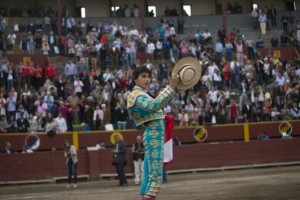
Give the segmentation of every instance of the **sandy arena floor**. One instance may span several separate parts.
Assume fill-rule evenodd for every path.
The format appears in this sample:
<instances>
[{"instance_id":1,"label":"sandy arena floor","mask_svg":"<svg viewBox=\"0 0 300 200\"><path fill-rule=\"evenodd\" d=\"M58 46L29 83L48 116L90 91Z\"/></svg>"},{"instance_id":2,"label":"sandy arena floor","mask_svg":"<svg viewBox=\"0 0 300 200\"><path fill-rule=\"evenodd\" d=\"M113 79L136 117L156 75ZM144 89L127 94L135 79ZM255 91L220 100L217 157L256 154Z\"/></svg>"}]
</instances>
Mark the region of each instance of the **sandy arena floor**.
<instances>
[{"instance_id":1,"label":"sandy arena floor","mask_svg":"<svg viewBox=\"0 0 300 200\"><path fill-rule=\"evenodd\" d=\"M164 184L160 191L157 200L238 200L300 200L300 166L286 166L284 167L277 167L253 169L233 170L218 171L178 174L168 176L168 183ZM0 186L0 199L3 200L85 200L140 200L138 193L139 187L134 185L132 179L129 179L129 186L119 187L117 180L104 180L85 182L79 182L78 188L65 188L65 183L53 184L36 184L12 186Z\"/></svg>"}]
</instances>

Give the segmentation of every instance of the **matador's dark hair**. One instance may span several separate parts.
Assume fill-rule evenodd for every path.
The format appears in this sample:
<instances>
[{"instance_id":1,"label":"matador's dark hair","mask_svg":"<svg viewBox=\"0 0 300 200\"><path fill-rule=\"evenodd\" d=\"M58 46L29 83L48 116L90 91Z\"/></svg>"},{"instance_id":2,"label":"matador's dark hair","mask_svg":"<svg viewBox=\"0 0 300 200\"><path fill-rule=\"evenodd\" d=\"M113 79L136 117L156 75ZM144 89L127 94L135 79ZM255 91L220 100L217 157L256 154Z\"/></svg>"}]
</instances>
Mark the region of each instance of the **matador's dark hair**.
<instances>
[{"instance_id":1,"label":"matador's dark hair","mask_svg":"<svg viewBox=\"0 0 300 200\"><path fill-rule=\"evenodd\" d=\"M143 66L140 66L142 67L138 67L134 69L133 74L133 80L136 80L140 74L145 73L149 74L151 78L152 74L151 72L147 67Z\"/></svg>"}]
</instances>

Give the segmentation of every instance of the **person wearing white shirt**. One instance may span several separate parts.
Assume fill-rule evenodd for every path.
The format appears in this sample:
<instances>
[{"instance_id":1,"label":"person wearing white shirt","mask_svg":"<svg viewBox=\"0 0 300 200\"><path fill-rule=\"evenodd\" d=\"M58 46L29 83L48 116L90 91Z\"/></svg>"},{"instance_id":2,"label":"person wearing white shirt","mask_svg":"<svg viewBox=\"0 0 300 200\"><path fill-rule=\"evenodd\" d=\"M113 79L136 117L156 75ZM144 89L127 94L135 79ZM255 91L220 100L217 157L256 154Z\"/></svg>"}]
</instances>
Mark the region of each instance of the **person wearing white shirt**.
<instances>
[{"instance_id":1,"label":"person wearing white shirt","mask_svg":"<svg viewBox=\"0 0 300 200\"><path fill-rule=\"evenodd\" d=\"M131 36L135 39L137 39L139 35L139 31L133 26L132 26L130 31L129 32L129 36Z\"/></svg>"},{"instance_id":2,"label":"person wearing white shirt","mask_svg":"<svg viewBox=\"0 0 300 200\"><path fill-rule=\"evenodd\" d=\"M62 117L62 113L60 111L58 114L58 117L56 118L55 119L57 126L56 130L57 130L58 133L63 133L67 131L67 124L65 118Z\"/></svg>"},{"instance_id":3,"label":"person wearing white shirt","mask_svg":"<svg viewBox=\"0 0 300 200\"><path fill-rule=\"evenodd\" d=\"M78 78L80 77L77 77L73 84L74 86L74 90L77 95L80 96L82 95L84 85L83 82Z\"/></svg>"},{"instance_id":4,"label":"person wearing white shirt","mask_svg":"<svg viewBox=\"0 0 300 200\"><path fill-rule=\"evenodd\" d=\"M184 109L188 112L194 111L194 107L193 104L191 104L190 100L187 100L186 104L184 108Z\"/></svg>"},{"instance_id":5,"label":"person wearing white shirt","mask_svg":"<svg viewBox=\"0 0 300 200\"><path fill-rule=\"evenodd\" d=\"M136 18L140 17L139 16L139 7L138 9L137 5L134 5L133 11L131 12L133 12L133 16Z\"/></svg>"},{"instance_id":6,"label":"person wearing white shirt","mask_svg":"<svg viewBox=\"0 0 300 200\"><path fill-rule=\"evenodd\" d=\"M130 39L129 42L129 54L130 58L129 62L130 60L130 65L131 65L135 64L136 60L136 56L137 48L136 42L132 39Z\"/></svg>"},{"instance_id":7,"label":"person wearing white shirt","mask_svg":"<svg viewBox=\"0 0 300 200\"><path fill-rule=\"evenodd\" d=\"M82 57L82 53L83 53L84 46L81 42L80 39L77 44L75 46L76 55L80 57Z\"/></svg>"},{"instance_id":8,"label":"person wearing white shirt","mask_svg":"<svg viewBox=\"0 0 300 200\"><path fill-rule=\"evenodd\" d=\"M71 61L73 60L69 60L69 61L65 66L65 70L64 68L65 74L69 80L71 80L73 83L76 74L77 74L76 68L73 62Z\"/></svg>"},{"instance_id":9,"label":"person wearing white shirt","mask_svg":"<svg viewBox=\"0 0 300 200\"><path fill-rule=\"evenodd\" d=\"M171 26L169 30L169 32L171 36L175 36L176 34L176 30L174 26Z\"/></svg>"},{"instance_id":10,"label":"person wearing white shirt","mask_svg":"<svg viewBox=\"0 0 300 200\"><path fill-rule=\"evenodd\" d=\"M97 105L95 111L94 109L93 118L94 128L96 131L98 127L99 129L101 125L102 125L104 117L104 113L102 109L100 109L100 105Z\"/></svg>"},{"instance_id":11,"label":"person wearing white shirt","mask_svg":"<svg viewBox=\"0 0 300 200\"><path fill-rule=\"evenodd\" d=\"M97 52L100 52L100 48L101 49L103 45L98 39L95 46Z\"/></svg>"},{"instance_id":12,"label":"person wearing white shirt","mask_svg":"<svg viewBox=\"0 0 300 200\"><path fill-rule=\"evenodd\" d=\"M213 88L212 86L211 91L210 90L208 94L209 96L210 101L211 100L213 104L216 104L218 99L218 91L214 89L216 88L214 86Z\"/></svg>"},{"instance_id":13,"label":"person wearing white shirt","mask_svg":"<svg viewBox=\"0 0 300 200\"><path fill-rule=\"evenodd\" d=\"M214 64L216 63L212 61L208 67L208 72L212 80L213 80L214 74L216 70L219 70L216 64Z\"/></svg>"},{"instance_id":14,"label":"person wearing white shirt","mask_svg":"<svg viewBox=\"0 0 300 200\"><path fill-rule=\"evenodd\" d=\"M155 47L154 43L150 41L147 45L146 51L147 53L147 58L150 59L151 62L153 62L154 58L154 53Z\"/></svg>"},{"instance_id":15,"label":"person wearing white shirt","mask_svg":"<svg viewBox=\"0 0 300 200\"><path fill-rule=\"evenodd\" d=\"M103 75L103 80L105 83L109 81L111 79L112 75L109 68L106 68L105 73Z\"/></svg>"},{"instance_id":16,"label":"person wearing white shirt","mask_svg":"<svg viewBox=\"0 0 300 200\"><path fill-rule=\"evenodd\" d=\"M208 72L208 71L207 69L204 75L203 75L201 79L202 83L203 84L207 87L210 88L211 87L212 79Z\"/></svg>"},{"instance_id":17,"label":"person wearing white shirt","mask_svg":"<svg viewBox=\"0 0 300 200\"><path fill-rule=\"evenodd\" d=\"M283 86L284 85L286 81L285 77L280 74L282 73L278 73L276 77L276 78L275 82L279 85L277 86Z\"/></svg>"},{"instance_id":18,"label":"person wearing white shirt","mask_svg":"<svg viewBox=\"0 0 300 200\"><path fill-rule=\"evenodd\" d=\"M205 41L208 42L212 39L211 33L207 30L205 30L205 31L202 35Z\"/></svg>"},{"instance_id":19,"label":"person wearing white shirt","mask_svg":"<svg viewBox=\"0 0 300 200\"><path fill-rule=\"evenodd\" d=\"M215 69L214 72L213 77L213 81L214 87L217 87L215 88L220 89L222 80L221 76L220 71Z\"/></svg>"}]
</instances>

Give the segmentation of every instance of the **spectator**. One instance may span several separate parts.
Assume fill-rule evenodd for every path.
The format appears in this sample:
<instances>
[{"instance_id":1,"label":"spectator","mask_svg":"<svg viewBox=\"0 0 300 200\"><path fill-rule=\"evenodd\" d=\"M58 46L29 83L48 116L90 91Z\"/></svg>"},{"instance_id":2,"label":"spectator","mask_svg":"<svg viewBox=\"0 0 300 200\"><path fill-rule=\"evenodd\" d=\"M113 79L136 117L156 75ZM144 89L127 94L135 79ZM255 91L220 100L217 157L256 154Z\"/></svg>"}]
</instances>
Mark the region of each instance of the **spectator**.
<instances>
[{"instance_id":1,"label":"spectator","mask_svg":"<svg viewBox=\"0 0 300 200\"><path fill-rule=\"evenodd\" d=\"M27 118L25 118L23 113L22 113L18 116L20 117L16 120L18 128L18 132L24 133L28 132L29 126L30 126Z\"/></svg>"},{"instance_id":2,"label":"spectator","mask_svg":"<svg viewBox=\"0 0 300 200\"><path fill-rule=\"evenodd\" d=\"M272 47L274 48L278 47L279 43L279 42L278 38L274 35L273 35L270 40Z\"/></svg>"},{"instance_id":3,"label":"spectator","mask_svg":"<svg viewBox=\"0 0 300 200\"><path fill-rule=\"evenodd\" d=\"M298 105L296 104L298 103L293 103L293 105L291 109L292 118L295 119L299 119L300 117L300 109Z\"/></svg>"},{"instance_id":4,"label":"spectator","mask_svg":"<svg viewBox=\"0 0 300 200\"><path fill-rule=\"evenodd\" d=\"M57 127L56 129L58 133L63 133L67 131L67 125L65 117L64 119L62 113L58 113L58 117L56 118L55 119L56 125L57 123Z\"/></svg>"},{"instance_id":5,"label":"spectator","mask_svg":"<svg viewBox=\"0 0 300 200\"><path fill-rule=\"evenodd\" d=\"M74 82L75 78L76 74L77 76L77 71L75 66L72 60L68 60L70 61L65 65L65 75L69 81L70 80L72 82Z\"/></svg>"},{"instance_id":6,"label":"spectator","mask_svg":"<svg viewBox=\"0 0 300 200\"><path fill-rule=\"evenodd\" d=\"M143 163L144 157L144 147L142 142L142 138L139 134L136 138L136 142L133 144L132 149L133 156L134 168L135 180L135 184L138 185L141 183L142 179L142 177L144 166L143 167L144 161Z\"/></svg>"},{"instance_id":7,"label":"spectator","mask_svg":"<svg viewBox=\"0 0 300 200\"><path fill-rule=\"evenodd\" d=\"M122 100L119 104L119 106L116 110L115 113L116 119L115 119L117 122L117 129L119 130L128 128L127 127L127 121L129 118L128 112L126 107L123 101Z\"/></svg>"},{"instance_id":8,"label":"spectator","mask_svg":"<svg viewBox=\"0 0 300 200\"><path fill-rule=\"evenodd\" d=\"M6 105L7 107L6 99L4 97L4 93L2 92L0 92L0 111L1 117L3 114L6 118Z\"/></svg>"},{"instance_id":9,"label":"spectator","mask_svg":"<svg viewBox=\"0 0 300 200\"><path fill-rule=\"evenodd\" d=\"M64 155L66 159L66 163L68 172L68 185L67 183L66 187L69 188L72 181L73 181L73 187L76 188L77 186L77 166L78 160L77 153L76 149L74 145L71 145L69 141L66 141L64 145L65 147L65 151Z\"/></svg>"},{"instance_id":10,"label":"spectator","mask_svg":"<svg viewBox=\"0 0 300 200\"><path fill-rule=\"evenodd\" d=\"M9 96L6 100L7 104L7 116L8 118L13 115L14 117L15 115L16 109L17 97L11 92L9 92Z\"/></svg>"},{"instance_id":11,"label":"spectator","mask_svg":"<svg viewBox=\"0 0 300 200\"><path fill-rule=\"evenodd\" d=\"M84 85L82 81L80 80L78 76L77 76L75 81L74 82L74 90L77 96L80 98L83 92Z\"/></svg>"},{"instance_id":12,"label":"spectator","mask_svg":"<svg viewBox=\"0 0 300 200\"><path fill-rule=\"evenodd\" d=\"M257 9L253 9L251 13L251 15L253 19L253 29L256 30L257 30L258 26L258 24L259 10Z\"/></svg>"},{"instance_id":13,"label":"spectator","mask_svg":"<svg viewBox=\"0 0 300 200\"><path fill-rule=\"evenodd\" d=\"M6 126L7 132L12 133L18 132L17 131L17 123L16 123L14 115L12 115L8 118Z\"/></svg>"},{"instance_id":14,"label":"spectator","mask_svg":"<svg viewBox=\"0 0 300 200\"><path fill-rule=\"evenodd\" d=\"M125 174L124 167L125 167L127 163L126 158L126 145L124 141L117 135L114 137L115 141L115 149L112 151L113 155L113 164L115 165L119 180L119 185L122 186L128 185L128 183Z\"/></svg>"},{"instance_id":15,"label":"spectator","mask_svg":"<svg viewBox=\"0 0 300 200\"><path fill-rule=\"evenodd\" d=\"M19 104L19 107L16 111L15 119L18 120L19 119L22 114L25 119L26 119L30 118L29 117L28 111L24 108L23 104Z\"/></svg>"},{"instance_id":16,"label":"spectator","mask_svg":"<svg viewBox=\"0 0 300 200\"><path fill-rule=\"evenodd\" d=\"M6 121L5 115L1 115L0 124L0 132L3 133L7 132L7 128L6 125L7 122Z\"/></svg>"},{"instance_id":17,"label":"spectator","mask_svg":"<svg viewBox=\"0 0 300 200\"><path fill-rule=\"evenodd\" d=\"M46 107L49 113L50 112L53 116L56 110L55 109L54 102L55 104L54 97L49 90L47 93L43 98L43 102L47 105Z\"/></svg>"},{"instance_id":18,"label":"spectator","mask_svg":"<svg viewBox=\"0 0 300 200\"><path fill-rule=\"evenodd\" d=\"M96 148L99 149L106 149L105 141L103 140L101 140L99 144L96 145Z\"/></svg>"},{"instance_id":19,"label":"spectator","mask_svg":"<svg viewBox=\"0 0 300 200\"><path fill-rule=\"evenodd\" d=\"M177 33L180 34L184 34L184 28L185 20L183 16L181 15L180 14L177 20Z\"/></svg>"},{"instance_id":20,"label":"spectator","mask_svg":"<svg viewBox=\"0 0 300 200\"><path fill-rule=\"evenodd\" d=\"M16 152L12 149L12 146L10 142L6 142L5 144L5 148L3 152L3 153L7 154L11 154Z\"/></svg>"},{"instance_id":21,"label":"spectator","mask_svg":"<svg viewBox=\"0 0 300 200\"><path fill-rule=\"evenodd\" d=\"M100 109L100 105L97 104L95 109L94 111L93 118L94 130L96 130L100 129L101 126L103 126L103 120L104 114L102 109Z\"/></svg>"},{"instance_id":22,"label":"spectator","mask_svg":"<svg viewBox=\"0 0 300 200\"><path fill-rule=\"evenodd\" d=\"M265 35L266 33L266 24L268 19L267 18L266 14L262 9L259 14L258 20L260 24L261 32L262 35Z\"/></svg>"},{"instance_id":23,"label":"spectator","mask_svg":"<svg viewBox=\"0 0 300 200\"><path fill-rule=\"evenodd\" d=\"M51 113L47 113L46 121L45 130L46 134L49 136L54 136L57 132L58 125L56 121L57 120L54 120Z\"/></svg>"},{"instance_id":24,"label":"spectator","mask_svg":"<svg viewBox=\"0 0 300 200\"><path fill-rule=\"evenodd\" d=\"M71 110L71 115L72 123L75 124L79 124L79 115L78 117L79 109L79 99L75 92L74 91L72 95L68 97L68 100L72 109Z\"/></svg>"},{"instance_id":25,"label":"spectator","mask_svg":"<svg viewBox=\"0 0 300 200\"><path fill-rule=\"evenodd\" d=\"M260 141L269 141L270 139L268 135L267 135L265 131L262 132L264 133L262 133L256 138Z\"/></svg>"},{"instance_id":26,"label":"spectator","mask_svg":"<svg viewBox=\"0 0 300 200\"><path fill-rule=\"evenodd\" d=\"M101 107L103 111L103 116L104 114L103 119L103 125L105 126L106 124L110 124L111 122L111 115L110 106L109 108L106 104L102 104Z\"/></svg>"}]
</instances>

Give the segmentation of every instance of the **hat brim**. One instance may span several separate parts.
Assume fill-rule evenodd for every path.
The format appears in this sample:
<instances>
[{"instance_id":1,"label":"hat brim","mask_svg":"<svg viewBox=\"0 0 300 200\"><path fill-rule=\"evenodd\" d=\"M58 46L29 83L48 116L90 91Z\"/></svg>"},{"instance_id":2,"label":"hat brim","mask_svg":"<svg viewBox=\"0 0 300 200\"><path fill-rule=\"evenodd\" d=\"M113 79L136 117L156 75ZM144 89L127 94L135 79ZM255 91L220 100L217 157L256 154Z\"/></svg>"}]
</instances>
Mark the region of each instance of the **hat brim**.
<instances>
[{"instance_id":1,"label":"hat brim","mask_svg":"<svg viewBox=\"0 0 300 200\"><path fill-rule=\"evenodd\" d=\"M193 57L185 57L176 62L176 63L172 70L172 77L178 75L182 68L187 67L187 66L191 67L195 70L195 74L192 80L187 84L183 84L182 80L177 86L177 89L181 90L185 90L191 88L196 85L199 81L201 77L202 66L201 65L198 59Z\"/></svg>"}]
</instances>

